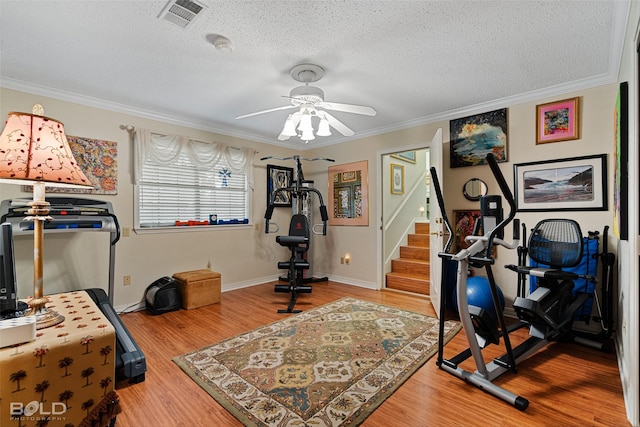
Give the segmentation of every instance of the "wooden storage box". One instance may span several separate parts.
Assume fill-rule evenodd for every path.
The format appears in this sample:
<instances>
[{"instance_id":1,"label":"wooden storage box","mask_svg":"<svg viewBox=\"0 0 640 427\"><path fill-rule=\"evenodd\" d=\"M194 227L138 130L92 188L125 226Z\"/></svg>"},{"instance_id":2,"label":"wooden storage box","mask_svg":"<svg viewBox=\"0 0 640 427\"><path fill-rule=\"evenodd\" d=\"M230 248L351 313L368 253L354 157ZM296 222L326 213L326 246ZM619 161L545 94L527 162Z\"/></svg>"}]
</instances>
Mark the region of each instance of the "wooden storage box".
<instances>
[{"instance_id":1,"label":"wooden storage box","mask_svg":"<svg viewBox=\"0 0 640 427\"><path fill-rule=\"evenodd\" d=\"M183 309L192 309L220 302L221 290L221 274L207 269L199 270L176 273L172 276L178 281L181 297L181 305Z\"/></svg>"}]
</instances>

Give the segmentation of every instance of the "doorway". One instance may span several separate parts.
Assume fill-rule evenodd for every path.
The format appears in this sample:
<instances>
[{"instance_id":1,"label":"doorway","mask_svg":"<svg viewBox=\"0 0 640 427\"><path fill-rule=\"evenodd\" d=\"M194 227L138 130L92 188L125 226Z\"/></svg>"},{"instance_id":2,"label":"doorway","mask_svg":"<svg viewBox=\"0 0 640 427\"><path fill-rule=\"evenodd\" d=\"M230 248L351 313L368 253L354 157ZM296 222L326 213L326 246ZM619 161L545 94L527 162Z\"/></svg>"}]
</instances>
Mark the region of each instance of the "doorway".
<instances>
[{"instance_id":1,"label":"doorway","mask_svg":"<svg viewBox=\"0 0 640 427\"><path fill-rule=\"evenodd\" d=\"M417 270L423 272L422 276L428 276L435 284L429 283L427 291L417 293L439 296L440 264L433 261L435 253L429 249L438 243L437 239L434 243L434 231L437 238L440 233L437 219L439 212L431 194L431 186L429 169L434 166L441 174L442 165L442 130L438 129L430 143L392 149L378 152L378 175L380 176L378 201L379 223L378 255L379 263L378 282L381 288L386 288L386 278L396 258L401 258L400 252L421 252L417 257ZM410 233L423 235L410 237L426 244L428 251L403 248L410 245L408 241ZM425 282L416 281L413 285L419 289ZM416 224L426 223L426 229L419 225L416 230ZM438 311L437 303L433 306ZM427 274L423 274L426 268Z\"/></svg>"}]
</instances>

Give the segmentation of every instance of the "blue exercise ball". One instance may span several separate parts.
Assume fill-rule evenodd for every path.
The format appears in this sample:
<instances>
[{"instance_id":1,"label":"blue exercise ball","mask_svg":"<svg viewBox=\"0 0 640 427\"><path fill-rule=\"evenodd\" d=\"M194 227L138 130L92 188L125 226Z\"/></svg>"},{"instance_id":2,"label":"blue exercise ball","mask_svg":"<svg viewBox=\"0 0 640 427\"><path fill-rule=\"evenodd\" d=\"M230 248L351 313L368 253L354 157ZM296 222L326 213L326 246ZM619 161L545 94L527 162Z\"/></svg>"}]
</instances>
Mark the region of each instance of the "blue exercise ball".
<instances>
[{"instance_id":1,"label":"blue exercise ball","mask_svg":"<svg viewBox=\"0 0 640 427\"><path fill-rule=\"evenodd\" d=\"M491 315L495 315L495 312L489 281L486 277L476 276L467 278L467 296L468 304L482 308ZM503 311L505 305L504 296L499 286L496 285L498 295ZM453 299L456 310L458 309L457 294L454 288L453 295Z\"/></svg>"}]
</instances>

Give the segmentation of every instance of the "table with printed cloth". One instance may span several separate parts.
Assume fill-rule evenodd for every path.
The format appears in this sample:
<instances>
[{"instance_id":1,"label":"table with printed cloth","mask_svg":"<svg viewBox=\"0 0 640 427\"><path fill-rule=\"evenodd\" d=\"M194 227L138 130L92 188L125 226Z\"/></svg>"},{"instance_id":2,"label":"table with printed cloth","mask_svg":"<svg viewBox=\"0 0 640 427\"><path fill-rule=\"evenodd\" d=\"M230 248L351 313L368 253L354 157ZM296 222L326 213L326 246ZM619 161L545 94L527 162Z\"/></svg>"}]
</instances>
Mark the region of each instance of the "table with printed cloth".
<instances>
[{"instance_id":1,"label":"table with printed cloth","mask_svg":"<svg viewBox=\"0 0 640 427\"><path fill-rule=\"evenodd\" d=\"M36 331L36 339L30 342L0 349L0 427L49 426L72 427L99 427L111 425L120 409L119 399L114 389L115 381L115 357L116 349L114 328L87 293L83 291L74 291L49 296L50 302L46 305L66 317L60 324Z\"/></svg>"}]
</instances>

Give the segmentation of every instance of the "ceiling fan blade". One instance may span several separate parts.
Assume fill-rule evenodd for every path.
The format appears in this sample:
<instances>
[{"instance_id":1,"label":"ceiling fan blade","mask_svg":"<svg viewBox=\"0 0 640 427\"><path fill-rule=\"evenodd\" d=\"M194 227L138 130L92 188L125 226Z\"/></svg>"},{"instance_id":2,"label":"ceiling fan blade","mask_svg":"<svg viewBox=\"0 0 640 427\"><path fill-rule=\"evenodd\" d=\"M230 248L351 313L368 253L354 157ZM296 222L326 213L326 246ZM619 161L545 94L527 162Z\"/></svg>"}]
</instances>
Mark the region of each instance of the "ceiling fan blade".
<instances>
[{"instance_id":1,"label":"ceiling fan blade","mask_svg":"<svg viewBox=\"0 0 640 427\"><path fill-rule=\"evenodd\" d=\"M271 112L289 109L296 108L296 106L291 105L287 105L289 106L278 107L270 109L252 113L239 116L235 117L235 119L240 119L254 116Z\"/></svg>"},{"instance_id":2,"label":"ceiling fan blade","mask_svg":"<svg viewBox=\"0 0 640 427\"><path fill-rule=\"evenodd\" d=\"M364 115L373 116L377 114L376 110L371 107L365 106L356 105L339 103L331 102L323 102L318 104L318 108L319 107L325 108L331 110Z\"/></svg>"},{"instance_id":3,"label":"ceiling fan blade","mask_svg":"<svg viewBox=\"0 0 640 427\"><path fill-rule=\"evenodd\" d=\"M329 123L329 125L345 136L352 136L354 135L354 131L349 128L333 116L328 113L324 112L323 112L325 117Z\"/></svg>"}]
</instances>

